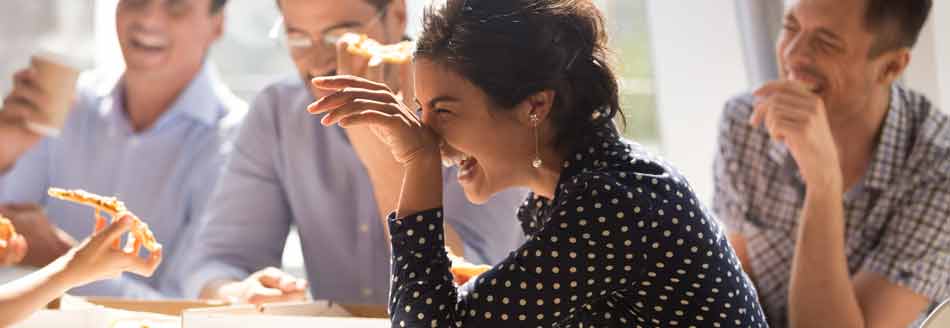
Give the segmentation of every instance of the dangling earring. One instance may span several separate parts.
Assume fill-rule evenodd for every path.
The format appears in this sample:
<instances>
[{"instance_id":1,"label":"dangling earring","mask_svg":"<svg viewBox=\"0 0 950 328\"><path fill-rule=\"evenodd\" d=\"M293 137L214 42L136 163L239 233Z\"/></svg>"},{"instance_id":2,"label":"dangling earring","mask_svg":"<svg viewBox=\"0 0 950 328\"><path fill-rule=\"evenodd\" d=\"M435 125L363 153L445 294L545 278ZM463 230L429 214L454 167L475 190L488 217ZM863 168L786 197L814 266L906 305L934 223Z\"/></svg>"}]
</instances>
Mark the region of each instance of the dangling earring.
<instances>
[{"instance_id":1,"label":"dangling earring","mask_svg":"<svg viewBox=\"0 0 950 328\"><path fill-rule=\"evenodd\" d=\"M539 119L537 114L531 114L530 119L533 126L536 144L536 151L535 158L532 162L532 167L537 169L541 167L543 163L540 154L540 142L538 128L539 123Z\"/></svg>"}]
</instances>

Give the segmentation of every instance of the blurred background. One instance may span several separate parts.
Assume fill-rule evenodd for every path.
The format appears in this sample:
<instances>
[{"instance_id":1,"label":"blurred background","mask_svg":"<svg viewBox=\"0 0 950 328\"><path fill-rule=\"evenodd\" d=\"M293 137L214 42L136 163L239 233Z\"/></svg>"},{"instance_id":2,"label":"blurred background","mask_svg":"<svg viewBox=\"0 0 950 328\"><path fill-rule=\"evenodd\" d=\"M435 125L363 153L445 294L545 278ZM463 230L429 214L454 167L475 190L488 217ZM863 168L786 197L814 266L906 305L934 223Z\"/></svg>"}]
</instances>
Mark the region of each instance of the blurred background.
<instances>
[{"instance_id":1,"label":"blurred background","mask_svg":"<svg viewBox=\"0 0 950 328\"><path fill-rule=\"evenodd\" d=\"M594 0L607 17L616 67L622 79L622 103L627 116L626 136L658 152L678 166L688 177L699 195L708 202L712 191L712 167L717 123L723 104L729 98L777 76L773 48L781 23L783 0L741 0L719 1L671 0ZM121 70L122 62L114 32L114 10L117 0L29 0L31 1L0 1L0 96L9 93L12 73L27 65L29 55L42 45L51 43L65 45L88 64ZM243 99L250 101L256 92L274 80L295 72L285 50L267 35L279 15L273 1L249 0L231 0L227 9L227 33L212 52L212 58L225 82ZM904 79L905 83L925 93L945 110L950 106L950 1L935 1L933 15L915 50L913 64ZM410 20L409 35L417 34L423 8L431 0L406 0L414 18ZM292 239L288 244L288 266L294 267L300 263L299 250Z\"/></svg>"},{"instance_id":2,"label":"blurred background","mask_svg":"<svg viewBox=\"0 0 950 328\"><path fill-rule=\"evenodd\" d=\"M10 75L18 69L26 65L29 56L37 46L46 43L70 44L75 53L90 63L122 63L113 32L113 9L117 0L37 0L33 1L8 1L0 4L0 20L5 22L0 29L0 92L7 93L11 86ZM224 79L237 94L246 100L250 100L258 90L273 80L293 72L292 65L283 48L267 35L278 14L273 1L232 0L227 7L227 34L213 52L213 59ZM651 56L645 4L645 0L604 0L597 2L608 14L616 55L619 70L623 78L625 108L629 108L630 136L656 147L659 139L655 96L653 92ZM414 17L408 31L410 35L417 33L425 0L408 0ZM113 64L117 70L122 67Z\"/></svg>"}]
</instances>

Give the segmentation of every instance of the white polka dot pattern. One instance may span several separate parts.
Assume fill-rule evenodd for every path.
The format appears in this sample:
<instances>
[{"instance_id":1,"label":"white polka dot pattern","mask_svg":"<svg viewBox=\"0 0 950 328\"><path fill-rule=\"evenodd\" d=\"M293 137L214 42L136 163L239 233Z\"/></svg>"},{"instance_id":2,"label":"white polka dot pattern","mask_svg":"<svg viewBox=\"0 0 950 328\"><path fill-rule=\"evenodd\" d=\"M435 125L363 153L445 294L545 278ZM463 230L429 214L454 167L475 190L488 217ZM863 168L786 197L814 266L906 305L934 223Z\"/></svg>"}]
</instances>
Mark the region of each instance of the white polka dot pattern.
<instances>
[{"instance_id":1,"label":"white polka dot pattern","mask_svg":"<svg viewBox=\"0 0 950 328\"><path fill-rule=\"evenodd\" d=\"M622 141L611 131L601 131L596 146L583 149L566 162L553 201L531 195L518 213L529 240L503 261L462 288L453 285L443 241L442 209L435 209L389 221L393 247L390 313L394 327L604 327L765 327L764 318L753 287L741 269L718 224L698 202L684 179L660 161Z\"/></svg>"}]
</instances>

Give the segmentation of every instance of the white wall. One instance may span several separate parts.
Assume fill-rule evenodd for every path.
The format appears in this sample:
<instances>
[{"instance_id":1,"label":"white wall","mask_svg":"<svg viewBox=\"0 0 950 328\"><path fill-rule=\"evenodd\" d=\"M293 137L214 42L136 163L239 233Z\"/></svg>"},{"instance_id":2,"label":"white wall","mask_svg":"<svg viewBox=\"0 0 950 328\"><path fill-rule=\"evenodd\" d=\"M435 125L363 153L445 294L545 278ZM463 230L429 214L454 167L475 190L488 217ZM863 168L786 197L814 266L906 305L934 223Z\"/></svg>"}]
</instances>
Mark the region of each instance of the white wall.
<instances>
[{"instance_id":1,"label":"white wall","mask_svg":"<svg viewBox=\"0 0 950 328\"><path fill-rule=\"evenodd\" d=\"M115 13L118 0L96 0L95 38L96 49L95 54L95 61L96 67L100 69L108 67L116 72L120 72L124 71L125 63L119 45L115 28Z\"/></svg>"},{"instance_id":2,"label":"white wall","mask_svg":"<svg viewBox=\"0 0 950 328\"><path fill-rule=\"evenodd\" d=\"M749 89L749 85L737 22L735 3L730 1L664 0L648 2L648 7L654 54L655 80L664 157L682 170L694 187L700 198L708 202L712 195L712 169L718 122L724 103L732 96Z\"/></svg>"},{"instance_id":3,"label":"white wall","mask_svg":"<svg viewBox=\"0 0 950 328\"><path fill-rule=\"evenodd\" d=\"M931 18L921 34L920 39L912 54L912 62L904 78L908 86L925 94L946 112L950 113L950 1L935 1Z\"/></svg>"},{"instance_id":4,"label":"white wall","mask_svg":"<svg viewBox=\"0 0 950 328\"><path fill-rule=\"evenodd\" d=\"M939 77L940 106L945 112L950 113L950 2L944 0L934 2L934 14L932 21L936 34L934 38L936 45L936 55L939 65L936 70Z\"/></svg>"}]
</instances>

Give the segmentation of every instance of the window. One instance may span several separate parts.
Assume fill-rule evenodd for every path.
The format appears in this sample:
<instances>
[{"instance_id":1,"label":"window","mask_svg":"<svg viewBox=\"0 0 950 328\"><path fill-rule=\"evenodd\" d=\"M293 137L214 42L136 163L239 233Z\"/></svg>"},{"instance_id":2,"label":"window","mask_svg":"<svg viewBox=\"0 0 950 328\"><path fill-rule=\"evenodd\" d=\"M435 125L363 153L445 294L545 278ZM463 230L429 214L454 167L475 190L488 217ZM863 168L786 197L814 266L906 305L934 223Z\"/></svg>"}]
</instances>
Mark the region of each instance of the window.
<instances>
[{"instance_id":1,"label":"window","mask_svg":"<svg viewBox=\"0 0 950 328\"><path fill-rule=\"evenodd\" d=\"M621 105L625 113L626 123L625 136L652 149L658 149L660 145L660 137L656 97L654 90L653 68L651 43L647 17L647 0L597 0L595 2L605 14L610 42L616 72L619 76L621 88Z\"/></svg>"},{"instance_id":2,"label":"window","mask_svg":"<svg viewBox=\"0 0 950 328\"><path fill-rule=\"evenodd\" d=\"M229 1L226 10L226 33L212 49L211 56L225 83L240 97L250 102L257 92L280 78L297 74L286 50L279 42L268 37L269 31L280 14L274 1Z\"/></svg>"},{"instance_id":3,"label":"window","mask_svg":"<svg viewBox=\"0 0 950 328\"><path fill-rule=\"evenodd\" d=\"M28 66L30 57L41 46L53 46L68 45L81 62L91 62L94 56L93 21L95 6L93 1L54 0L33 0L31 1L0 1L0 22L3 22L0 31L0 53L3 57L0 61L0 92L4 97L12 88L12 76L15 72Z\"/></svg>"},{"instance_id":4,"label":"window","mask_svg":"<svg viewBox=\"0 0 950 328\"><path fill-rule=\"evenodd\" d=\"M627 136L652 148L659 148L659 131L656 110L656 100L653 90L653 70L645 0L596 0L597 5L604 11L607 20L616 71L621 80L621 103L626 115L627 126L625 132ZM269 30L280 13L272 1L233 1L228 4L228 22L226 35L213 50L212 57L221 71L223 78L238 95L247 100L251 99L256 92L279 77L296 73L284 48L267 37ZM408 34L413 35L419 32L424 6L432 0L406 0L411 17L409 21Z\"/></svg>"}]
</instances>

